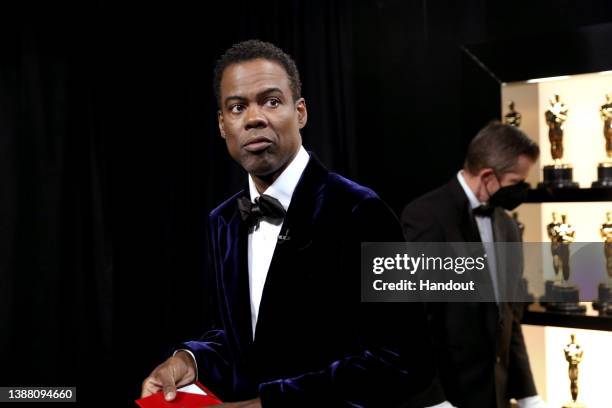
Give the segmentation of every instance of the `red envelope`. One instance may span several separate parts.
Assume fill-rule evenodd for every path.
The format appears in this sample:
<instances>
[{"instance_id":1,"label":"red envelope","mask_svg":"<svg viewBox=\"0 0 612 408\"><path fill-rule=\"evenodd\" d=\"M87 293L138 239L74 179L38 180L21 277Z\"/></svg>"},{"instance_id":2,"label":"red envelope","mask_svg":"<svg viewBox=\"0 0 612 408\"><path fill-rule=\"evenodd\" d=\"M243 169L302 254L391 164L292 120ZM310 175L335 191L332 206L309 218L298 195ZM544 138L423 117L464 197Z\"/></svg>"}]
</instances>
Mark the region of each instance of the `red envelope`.
<instances>
[{"instance_id":1,"label":"red envelope","mask_svg":"<svg viewBox=\"0 0 612 408\"><path fill-rule=\"evenodd\" d=\"M177 391L176 398L172 401L166 401L164 397L163 392L159 392L150 396L136 400L135 402L142 408L197 408L221 404L222 402L209 391L204 386L198 382L194 384L205 394Z\"/></svg>"}]
</instances>

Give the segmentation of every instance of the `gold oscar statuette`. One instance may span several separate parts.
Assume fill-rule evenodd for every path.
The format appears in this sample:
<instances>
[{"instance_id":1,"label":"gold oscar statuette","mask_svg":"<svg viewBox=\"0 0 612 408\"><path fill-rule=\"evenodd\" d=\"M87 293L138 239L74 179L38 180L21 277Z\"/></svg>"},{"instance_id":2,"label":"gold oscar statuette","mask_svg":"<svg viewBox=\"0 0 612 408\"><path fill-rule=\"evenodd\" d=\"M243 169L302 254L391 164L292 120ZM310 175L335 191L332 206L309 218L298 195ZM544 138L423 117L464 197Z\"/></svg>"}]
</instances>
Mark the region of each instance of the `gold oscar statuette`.
<instances>
[{"instance_id":1,"label":"gold oscar statuette","mask_svg":"<svg viewBox=\"0 0 612 408\"><path fill-rule=\"evenodd\" d=\"M583 350L580 345L575 342L575 334L571 333L571 342L565 346L564 351L565 357L568 364L568 374L570 381L570 389L572 401L562 406L564 408L586 408L584 404L577 402L578 392L578 366L583 357Z\"/></svg>"},{"instance_id":2,"label":"gold oscar statuette","mask_svg":"<svg viewBox=\"0 0 612 408\"><path fill-rule=\"evenodd\" d=\"M592 187L612 187L612 93L605 95L605 103L599 108L600 116L603 122L603 135L605 140L606 156L606 160L598 165L597 169L598 179L592 183Z\"/></svg>"},{"instance_id":3,"label":"gold oscar statuette","mask_svg":"<svg viewBox=\"0 0 612 408\"><path fill-rule=\"evenodd\" d=\"M606 102L600 107L600 114L601 118L604 123L603 129L603 133L605 140L606 144L606 148L607 158L609 162L612 158L612 93L605 95Z\"/></svg>"},{"instance_id":4,"label":"gold oscar statuette","mask_svg":"<svg viewBox=\"0 0 612 408\"><path fill-rule=\"evenodd\" d=\"M554 164L545 166L543 170L544 180L538 185L541 187L564 188L578 188L578 183L573 182L573 169L571 165L562 163L562 159L564 152L564 147L563 143L564 135L564 125L568 117L568 109L561 99L559 95L555 94L549 101L550 107L545 113L545 119L549 129L548 133L550 145L550 151Z\"/></svg>"},{"instance_id":5,"label":"gold oscar statuette","mask_svg":"<svg viewBox=\"0 0 612 408\"><path fill-rule=\"evenodd\" d=\"M606 261L606 266L608 278L612 280L612 211L606 212L606 221L601 226L600 231L601 235L604 240L604 253Z\"/></svg>"},{"instance_id":6,"label":"gold oscar statuette","mask_svg":"<svg viewBox=\"0 0 612 408\"><path fill-rule=\"evenodd\" d=\"M603 238L603 248L607 277L606 281L598 285L598 298L593 303L593 308L599 311L601 314L608 315L612 314L612 211L606 212L606 221L601 225L600 230L601 237Z\"/></svg>"},{"instance_id":7,"label":"gold oscar statuette","mask_svg":"<svg viewBox=\"0 0 612 408\"><path fill-rule=\"evenodd\" d=\"M555 276L561 275L562 279L562 282L568 282L570 273L569 256L569 244L575 240L575 231L574 227L567 223L567 214L562 214L560 219L556 212L552 213L553 220L547 227L547 233L552 242L551 247Z\"/></svg>"},{"instance_id":8,"label":"gold oscar statuette","mask_svg":"<svg viewBox=\"0 0 612 408\"><path fill-rule=\"evenodd\" d=\"M555 274L556 280L546 284L548 286L546 296L550 299L546 306L548 310L572 313L582 313L586 311L586 307L579 304L579 290L576 286L569 282L570 274L570 245L575 239L576 232L574 227L568 223L567 214L563 214L559 217L559 213L553 212L552 215L553 221L547 225L547 233L551 241L551 252L553 260L553 267Z\"/></svg>"},{"instance_id":9,"label":"gold oscar statuette","mask_svg":"<svg viewBox=\"0 0 612 408\"><path fill-rule=\"evenodd\" d=\"M510 125L517 127L520 127L522 117L521 113L515 110L515 105L514 101L510 101L508 105L508 112L504 117L504 123Z\"/></svg>"}]
</instances>

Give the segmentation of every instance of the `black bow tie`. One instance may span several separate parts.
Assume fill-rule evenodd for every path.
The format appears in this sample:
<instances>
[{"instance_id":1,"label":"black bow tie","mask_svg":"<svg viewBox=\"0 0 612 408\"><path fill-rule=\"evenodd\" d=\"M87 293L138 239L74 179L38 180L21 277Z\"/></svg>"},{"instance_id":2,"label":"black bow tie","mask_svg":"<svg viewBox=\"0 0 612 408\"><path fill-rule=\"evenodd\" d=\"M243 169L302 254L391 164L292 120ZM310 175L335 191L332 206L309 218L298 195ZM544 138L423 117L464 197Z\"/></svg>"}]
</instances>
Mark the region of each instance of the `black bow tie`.
<instances>
[{"instance_id":1,"label":"black bow tie","mask_svg":"<svg viewBox=\"0 0 612 408\"><path fill-rule=\"evenodd\" d=\"M475 216L478 216L491 217L495 209L495 206L492 206L487 204L485 205L481 205L473 209L472 211Z\"/></svg>"},{"instance_id":2,"label":"black bow tie","mask_svg":"<svg viewBox=\"0 0 612 408\"><path fill-rule=\"evenodd\" d=\"M263 194L253 200L256 202L252 203L247 197L242 197L238 198L238 206L242 220L246 222L249 227L254 227L259 225L260 220L264 219L278 226L285 216L286 212L279 200L268 195Z\"/></svg>"}]
</instances>

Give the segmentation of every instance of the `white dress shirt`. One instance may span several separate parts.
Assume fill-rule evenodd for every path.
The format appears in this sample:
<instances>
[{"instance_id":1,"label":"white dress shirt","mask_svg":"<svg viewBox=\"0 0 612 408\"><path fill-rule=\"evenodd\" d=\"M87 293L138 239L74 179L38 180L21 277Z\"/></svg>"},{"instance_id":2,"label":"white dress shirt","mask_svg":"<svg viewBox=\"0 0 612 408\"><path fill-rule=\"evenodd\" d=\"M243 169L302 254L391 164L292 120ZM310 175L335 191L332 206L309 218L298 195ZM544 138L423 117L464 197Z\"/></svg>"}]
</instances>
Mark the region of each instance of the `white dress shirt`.
<instances>
[{"instance_id":1,"label":"white dress shirt","mask_svg":"<svg viewBox=\"0 0 612 408\"><path fill-rule=\"evenodd\" d=\"M257 227L248 234L248 268L251 314L252 332L254 337L258 316L259 308L267 275L282 226L282 222L276 225L262 219ZM289 207L292 195L309 160L309 156L305 149L301 146L296 156L276 180L262 193L278 199L286 211ZM251 176L249 174L249 186L251 202L260 195Z\"/></svg>"},{"instance_id":2,"label":"white dress shirt","mask_svg":"<svg viewBox=\"0 0 612 408\"><path fill-rule=\"evenodd\" d=\"M254 336L262 294L268 271L280 232L282 227L282 223L275 225L265 220L261 220L258 227L248 234L248 268L252 331ZM299 151L292 161L271 186L268 187L264 193L275 198L280 201L284 209L288 210L293 193L310 158L304 147L300 146ZM249 174L249 188L251 201L260 196L252 179ZM193 353L186 349L179 349L174 352L185 351L191 356L196 372L196 381L198 376L197 362Z\"/></svg>"},{"instance_id":3,"label":"white dress shirt","mask_svg":"<svg viewBox=\"0 0 612 408\"><path fill-rule=\"evenodd\" d=\"M499 303L499 294L496 263L496 256L495 252L493 230L491 217L476 215L475 219L487 258L491 278L497 303ZM467 184L463 176L463 169L457 173L457 178L467 197L472 210L478 206L486 204L478 200L475 194Z\"/></svg>"}]
</instances>

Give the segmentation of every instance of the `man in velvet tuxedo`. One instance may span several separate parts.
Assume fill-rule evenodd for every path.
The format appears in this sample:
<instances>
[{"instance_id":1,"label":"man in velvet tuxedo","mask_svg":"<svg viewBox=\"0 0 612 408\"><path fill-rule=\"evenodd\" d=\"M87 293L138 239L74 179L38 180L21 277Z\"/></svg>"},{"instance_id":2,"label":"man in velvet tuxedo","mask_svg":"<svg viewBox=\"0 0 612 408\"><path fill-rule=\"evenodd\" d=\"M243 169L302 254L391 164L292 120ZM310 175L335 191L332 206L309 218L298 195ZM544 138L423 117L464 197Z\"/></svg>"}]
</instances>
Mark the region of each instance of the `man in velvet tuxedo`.
<instances>
[{"instance_id":1,"label":"man in velvet tuxedo","mask_svg":"<svg viewBox=\"0 0 612 408\"><path fill-rule=\"evenodd\" d=\"M185 342L175 354L155 369L143 383L143 397L163 389L166 399L174 399L176 388L198 379L226 402L224 406L256 407L345 406L357 407L430 406L442 401L432 366L423 305L417 304L368 304L360 302L360 244L365 241L403 241L400 225L392 212L374 192L327 170L314 156L302 147L300 131L307 122L307 108L300 92L299 74L292 59L272 44L252 40L232 46L219 60L215 72L215 84L219 105L219 128L231 156L248 172L248 186L211 212L209 220L210 262L209 281L214 293L210 306L214 316L201 340Z\"/></svg>"},{"instance_id":2,"label":"man in velvet tuxedo","mask_svg":"<svg viewBox=\"0 0 612 408\"><path fill-rule=\"evenodd\" d=\"M514 209L524 198L529 187L524 181L530 168L539 156L539 146L516 127L493 122L481 130L469 145L464 167L447 183L408 204L403 211L401 219L406 240L428 242L483 242L493 283L497 282L496 271L502 269L496 265L496 251L491 242L513 242L522 239L516 222L504 211ZM436 357L438 375L448 400L458 408L508 407L510 398L517 398L520 407L541 407L545 405L537 395L530 368L520 323L523 305L500 302L486 303L431 303L427 305L428 320Z\"/></svg>"}]
</instances>

